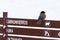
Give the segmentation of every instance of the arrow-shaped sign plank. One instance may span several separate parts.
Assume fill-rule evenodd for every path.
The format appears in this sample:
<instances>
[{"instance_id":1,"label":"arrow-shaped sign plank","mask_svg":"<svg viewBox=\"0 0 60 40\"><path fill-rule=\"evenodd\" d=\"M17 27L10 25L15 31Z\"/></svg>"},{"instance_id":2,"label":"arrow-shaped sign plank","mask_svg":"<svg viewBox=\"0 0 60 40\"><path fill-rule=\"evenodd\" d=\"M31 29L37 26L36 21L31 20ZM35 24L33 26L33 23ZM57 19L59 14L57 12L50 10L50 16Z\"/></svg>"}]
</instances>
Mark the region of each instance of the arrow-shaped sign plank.
<instances>
[{"instance_id":1,"label":"arrow-shaped sign plank","mask_svg":"<svg viewBox=\"0 0 60 40\"><path fill-rule=\"evenodd\" d=\"M13 25L20 26L28 26L41 27L47 27L48 26L52 28L60 28L60 21L50 20L43 20L41 24L37 24L37 21L39 20L33 19L27 19L15 18L7 18L6 21L8 22L5 22L9 25ZM3 18L0 18L0 24L3 24L4 23Z\"/></svg>"},{"instance_id":2,"label":"arrow-shaped sign plank","mask_svg":"<svg viewBox=\"0 0 60 40\"><path fill-rule=\"evenodd\" d=\"M44 36L44 30L39 30L31 29L19 28L8 28L6 29L7 33L11 34L9 33L14 34L20 35L18 34L23 35L31 35L35 36L33 35L38 36Z\"/></svg>"},{"instance_id":3,"label":"arrow-shaped sign plank","mask_svg":"<svg viewBox=\"0 0 60 40\"><path fill-rule=\"evenodd\" d=\"M8 34L13 34L22 35L26 35L39 36L44 36L49 37L47 36L52 37L60 38L60 31L58 30L49 30L45 29L47 30L37 29L32 29L20 28L7 28L6 31Z\"/></svg>"},{"instance_id":4,"label":"arrow-shaped sign plank","mask_svg":"<svg viewBox=\"0 0 60 40\"><path fill-rule=\"evenodd\" d=\"M37 21L39 20L33 19L23 19L11 18L7 18L7 23L8 25L12 25L23 26L28 26L41 27L47 27L48 26L52 28L60 28L60 21L48 20L43 20L41 24L37 24Z\"/></svg>"}]
</instances>

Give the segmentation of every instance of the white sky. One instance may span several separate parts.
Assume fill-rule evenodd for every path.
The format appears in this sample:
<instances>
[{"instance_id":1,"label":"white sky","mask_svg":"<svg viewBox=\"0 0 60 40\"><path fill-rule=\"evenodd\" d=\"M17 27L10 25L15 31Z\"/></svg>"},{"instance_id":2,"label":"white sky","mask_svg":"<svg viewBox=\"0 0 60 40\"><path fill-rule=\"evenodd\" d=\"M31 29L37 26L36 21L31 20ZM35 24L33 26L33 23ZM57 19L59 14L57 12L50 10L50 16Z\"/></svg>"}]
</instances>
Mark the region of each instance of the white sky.
<instances>
[{"instance_id":1,"label":"white sky","mask_svg":"<svg viewBox=\"0 0 60 40\"><path fill-rule=\"evenodd\" d=\"M60 0L0 0L0 16L2 16L2 12L5 11L9 12L8 13L8 17L18 18L22 18L33 19L38 19L38 17L40 13L42 10L46 12L47 17L45 18L48 20L60 20L60 7L59 3L60 5Z\"/></svg>"}]
</instances>

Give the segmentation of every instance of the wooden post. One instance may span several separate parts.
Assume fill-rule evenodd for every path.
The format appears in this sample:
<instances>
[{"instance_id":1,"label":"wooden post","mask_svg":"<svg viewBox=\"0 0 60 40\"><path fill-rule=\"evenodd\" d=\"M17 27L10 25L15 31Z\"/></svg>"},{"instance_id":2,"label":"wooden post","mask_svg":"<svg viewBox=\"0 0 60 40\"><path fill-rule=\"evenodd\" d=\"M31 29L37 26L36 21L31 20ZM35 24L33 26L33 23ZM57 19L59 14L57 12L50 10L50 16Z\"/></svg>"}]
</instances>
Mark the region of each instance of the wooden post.
<instances>
[{"instance_id":1,"label":"wooden post","mask_svg":"<svg viewBox=\"0 0 60 40\"><path fill-rule=\"evenodd\" d=\"M7 12L3 12L3 22L4 20L3 26L3 30L5 30L5 31L3 35L4 38L7 39L6 35L7 36L6 30L7 26L7 19L6 21L7 16Z\"/></svg>"},{"instance_id":2,"label":"wooden post","mask_svg":"<svg viewBox=\"0 0 60 40\"><path fill-rule=\"evenodd\" d=\"M7 19L6 21L7 16L7 12L3 12L3 21L4 21L3 25L3 29L5 29L7 26Z\"/></svg>"}]
</instances>

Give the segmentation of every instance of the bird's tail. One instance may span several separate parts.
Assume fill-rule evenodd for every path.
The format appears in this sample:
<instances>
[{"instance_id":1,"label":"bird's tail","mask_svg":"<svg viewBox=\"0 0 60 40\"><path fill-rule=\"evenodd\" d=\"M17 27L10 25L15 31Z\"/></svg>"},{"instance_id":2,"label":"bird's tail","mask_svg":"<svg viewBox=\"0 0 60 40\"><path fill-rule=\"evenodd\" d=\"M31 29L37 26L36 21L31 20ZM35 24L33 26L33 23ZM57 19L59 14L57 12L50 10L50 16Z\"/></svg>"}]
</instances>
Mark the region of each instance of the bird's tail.
<instances>
[{"instance_id":1,"label":"bird's tail","mask_svg":"<svg viewBox=\"0 0 60 40\"><path fill-rule=\"evenodd\" d=\"M40 24L41 26L42 20L38 20L37 23L38 24Z\"/></svg>"}]
</instances>

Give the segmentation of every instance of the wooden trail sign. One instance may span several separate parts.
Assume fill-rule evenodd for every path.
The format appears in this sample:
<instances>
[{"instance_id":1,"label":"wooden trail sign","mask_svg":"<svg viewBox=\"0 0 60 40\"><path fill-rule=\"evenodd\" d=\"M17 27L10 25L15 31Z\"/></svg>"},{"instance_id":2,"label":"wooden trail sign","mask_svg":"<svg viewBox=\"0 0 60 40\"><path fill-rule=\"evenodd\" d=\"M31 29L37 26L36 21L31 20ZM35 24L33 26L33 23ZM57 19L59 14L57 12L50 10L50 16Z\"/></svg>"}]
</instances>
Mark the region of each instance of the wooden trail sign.
<instances>
[{"instance_id":1,"label":"wooden trail sign","mask_svg":"<svg viewBox=\"0 0 60 40\"><path fill-rule=\"evenodd\" d=\"M54 37L55 39L58 38L59 39L60 38L60 21L55 21L55 20L43 20L40 26L40 24L37 24L37 22L38 20L36 19L9 18L7 17L7 12L3 12L3 18L0 18L0 25L3 25L0 27L0 33L2 33L4 35L0 36L0 40L52 40ZM16 35L20 35L21 36L21 35L26 35L26 37L17 37L17 36L16 37L14 36L12 37L12 36L8 36L8 34L13 34L13 35L16 34ZM22 28L17 28L17 27L15 28L15 27L13 28L13 27L8 27L8 25L11 25L12 26L13 25L13 26L26 26ZM42 38L40 38L40 36L44 38L45 37L46 38L46 37L51 37L52 39L42 39ZM28 27L32 27L32 29L31 28L30 29L29 28L25 28L27 25ZM32 38L32 37L38 36L38 38ZM29 35L30 37L27 37ZM15 37L14 39L13 37ZM21 38L21 39L18 38ZM31 37L31 38L30 37Z\"/></svg>"}]
</instances>

